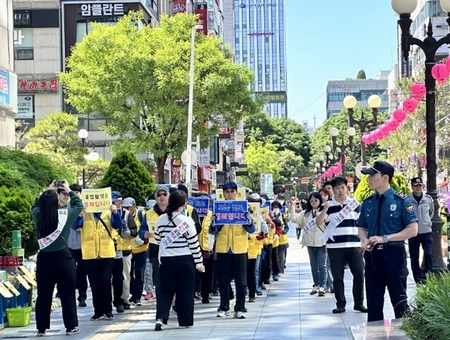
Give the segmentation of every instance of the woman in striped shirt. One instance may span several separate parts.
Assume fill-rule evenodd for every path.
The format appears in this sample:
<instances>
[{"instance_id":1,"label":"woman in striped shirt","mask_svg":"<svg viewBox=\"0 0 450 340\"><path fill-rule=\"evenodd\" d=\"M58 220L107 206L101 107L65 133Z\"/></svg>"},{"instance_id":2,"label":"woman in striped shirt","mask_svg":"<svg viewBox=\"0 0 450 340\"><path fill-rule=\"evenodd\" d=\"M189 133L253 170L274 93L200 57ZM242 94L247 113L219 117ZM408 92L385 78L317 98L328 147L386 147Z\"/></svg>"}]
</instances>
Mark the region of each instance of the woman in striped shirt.
<instances>
[{"instance_id":1,"label":"woman in striped shirt","mask_svg":"<svg viewBox=\"0 0 450 340\"><path fill-rule=\"evenodd\" d=\"M177 313L179 326L185 328L193 325L195 270L204 271L203 261L194 222L191 217L184 216L183 212L187 203L187 197L184 192L177 190L170 194L168 206L165 214L161 215L155 225L155 239L160 245L159 253L161 289L160 293L157 297L157 305L155 331L159 331L163 329L163 325L167 324L172 301L175 293L177 300Z\"/></svg>"}]
</instances>

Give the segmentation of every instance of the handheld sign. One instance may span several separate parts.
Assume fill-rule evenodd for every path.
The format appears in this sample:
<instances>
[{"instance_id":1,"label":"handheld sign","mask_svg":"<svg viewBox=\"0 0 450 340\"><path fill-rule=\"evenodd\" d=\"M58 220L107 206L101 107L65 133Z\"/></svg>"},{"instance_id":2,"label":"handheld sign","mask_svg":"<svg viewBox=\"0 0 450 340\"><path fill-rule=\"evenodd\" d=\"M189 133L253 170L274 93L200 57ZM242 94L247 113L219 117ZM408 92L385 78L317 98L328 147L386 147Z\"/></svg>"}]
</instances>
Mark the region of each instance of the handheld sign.
<instances>
[{"instance_id":1,"label":"handheld sign","mask_svg":"<svg viewBox=\"0 0 450 340\"><path fill-rule=\"evenodd\" d=\"M247 224L247 220L244 214L248 212L248 201L214 201L214 213L216 216L216 225L222 225L226 224L233 225L238 225Z\"/></svg>"},{"instance_id":2,"label":"handheld sign","mask_svg":"<svg viewBox=\"0 0 450 340\"><path fill-rule=\"evenodd\" d=\"M216 197L218 201L222 201L226 199L224 199L224 194L222 189L217 189L216 192L216 196L218 197Z\"/></svg>"},{"instance_id":3,"label":"handheld sign","mask_svg":"<svg viewBox=\"0 0 450 340\"><path fill-rule=\"evenodd\" d=\"M189 203L194 207L195 211L196 210L199 217L206 217L208 213L210 201L210 199L206 197L206 198L199 197L194 199Z\"/></svg>"},{"instance_id":4,"label":"handheld sign","mask_svg":"<svg viewBox=\"0 0 450 340\"><path fill-rule=\"evenodd\" d=\"M91 213L108 211L112 203L111 196L111 189L109 186L108 188L92 189L82 189L82 200L87 213Z\"/></svg>"},{"instance_id":5,"label":"handheld sign","mask_svg":"<svg viewBox=\"0 0 450 340\"><path fill-rule=\"evenodd\" d=\"M254 214L252 214L255 225L256 230L261 230L260 224L260 220L258 217L259 214L260 216L260 204L257 202L248 202L249 206L253 213Z\"/></svg>"}]
</instances>

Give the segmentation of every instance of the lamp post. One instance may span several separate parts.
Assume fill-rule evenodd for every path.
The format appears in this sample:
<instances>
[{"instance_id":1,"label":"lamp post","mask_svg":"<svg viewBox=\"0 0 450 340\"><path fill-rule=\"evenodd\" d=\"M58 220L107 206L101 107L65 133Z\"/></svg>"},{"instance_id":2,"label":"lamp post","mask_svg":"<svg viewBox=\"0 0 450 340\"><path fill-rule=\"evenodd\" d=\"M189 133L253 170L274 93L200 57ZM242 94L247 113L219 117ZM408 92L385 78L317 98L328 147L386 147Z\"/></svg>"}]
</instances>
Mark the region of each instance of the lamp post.
<instances>
[{"instance_id":1,"label":"lamp post","mask_svg":"<svg viewBox=\"0 0 450 340\"><path fill-rule=\"evenodd\" d=\"M323 165L328 168L329 167L335 163L335 159L332 153L331 152L331 147L328 145L326 145L323 149L323 150L325 154L324 164Z\"/></svg>"},{"instance_id":2,"label":"lamp post","mask_svg":"<svg viewBox=\"0 0 450 340\"><path fill-rule=\"evenodd\" d=\"M372 110L372 117L369 121L365 118L362 112L359 120L354 117L354 109L357 105L357 101L355 97L351 95L344 97L343 104L347 108L348 118L348 126L351 127L356 125L360 128L361 136L366 132L368 127L377 127L377 119L378 109L382 103L381 98L377 95L371 95L368 99L368 103ZM366 156L366 145L361 140L361 161L363 166L367 165Z\"/></svg>"},{"instance_id":3,"label":"lamp post","mask_svg":"<svg viewBox=\"0 0 450 340\"><path fill-rule=\"evenodd\" d=\"M191 180L191 166L192 161L191 157L192 149L192 134L193 116L194 76L194 63L195 41L195 34L198 29L202 29L204 27L201 25L197 25L191 28L191 34L190 58L189 81L189 92L188 111L187 134L187 142L186 149L187 153L186 162L186 186L188 190L188 194L190 195L192 187Z\"/></svg>"},{"instance_id":4,"label":"lamp post","mask_svg":"<svg viewBox=\"0 0 450 340\"><path fill-rule=\"evenodd\" d=\"M353 138L356 134L356 130L352 127L348 127L346 131L347 134L349 138L349 143L347 144L344 143L344 136L342 135L341 143L339 144L338 145L337 138L340 134L338 129L334 127L332 127L329 131L329 133L332 138L333 150L338 154L342 164L342 174L345 178L345 150L348 148L352 149L353 145Z\"/></svg>"},{"instance_id":5,"label":"lamp post","mask_svg":"<svg viewBox=\"0 0 450 340\"><path fill-rule=\"evenodd\" d=\"M450 44L450 33L438 40L433 37L432 23L430 19L427 29L426 36L423 40L413 37L410 32L410 28L412 23L411 14L417 7L417 0L392 0L392 8L399 16L398 24L401 29L401 47L404 60L408 62L410 48L415 45L419 47L425 55L425 75L426 97L426 151L427 193L433 198L434 204L434 215L432 218L433 252L433 271L440 271L445 269L445 265L442 257L441 238L443 222L438 216L439 206L437 199L438 195L437 191L436 182L437 165L436 160L436 133L435 110L435 94L436 82L432 75L432 67L436 64L435 60L436 52L440 47L446 44ZM447 23L450 25L450 0L440 0L440 4L443 10L448 13ZM450 262L446 265L450 270Z\"/></svg>"},{"instance_id":6,"label":"lamp post","mask_svg":"<svg viewBox=\"0 0 450 340\"><path fill-rule=\"evenodd\" d=\"M87 147L88 143L87 139L88 135L88 131L84 129L80 129L78 133L78 137L82 140L81 141L82 148ZM92 161L96 162L99 158L99 154L94 150L91 150L89 154L84 155L84 158L88 161ZM82 174L82 187L85 188L86 184L85 172L85 168L83 165Z\"/></svg>"}]
</instances>

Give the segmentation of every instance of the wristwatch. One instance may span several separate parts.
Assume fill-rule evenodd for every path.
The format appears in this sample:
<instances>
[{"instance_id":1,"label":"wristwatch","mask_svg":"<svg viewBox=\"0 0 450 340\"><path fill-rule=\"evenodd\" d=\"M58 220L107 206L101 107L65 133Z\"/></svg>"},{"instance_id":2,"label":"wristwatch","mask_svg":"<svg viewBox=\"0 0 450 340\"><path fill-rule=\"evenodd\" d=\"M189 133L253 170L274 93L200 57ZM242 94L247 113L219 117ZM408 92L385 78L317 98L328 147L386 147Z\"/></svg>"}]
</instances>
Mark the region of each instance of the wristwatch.
<instances>
[{"instance_id":1,"label":"wristwatch","mask_svg":"<svg viewBox=\"0 0 450 340\"><path fill-rule=\"evenodd\" d=\"M386 243L388 242L388 235L383 235L383 242Z\"/></svg>"}]
</instances>

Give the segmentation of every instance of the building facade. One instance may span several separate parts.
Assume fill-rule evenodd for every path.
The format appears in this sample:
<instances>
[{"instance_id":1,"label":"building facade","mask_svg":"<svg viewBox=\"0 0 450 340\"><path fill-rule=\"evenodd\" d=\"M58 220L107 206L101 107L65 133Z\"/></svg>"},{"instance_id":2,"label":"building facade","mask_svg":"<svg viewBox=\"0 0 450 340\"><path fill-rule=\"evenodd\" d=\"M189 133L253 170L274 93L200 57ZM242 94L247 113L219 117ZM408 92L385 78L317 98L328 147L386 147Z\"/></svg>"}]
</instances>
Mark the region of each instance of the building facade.
<instances>
[{"instance_id":1,"label":"building facade","mask_svg":"<svg viewBox=\"0 0 450 340\"><path fill-rule=\"evenodd\" d=\"M17 112L17 77L14 68L13 30L15 17L13 15L13 4L12 0L0 1L0 40L1 44L0 49L0 146L15 147L15 121L14 116Z\"/></svg>"},{"instance_id":2,"label":"building facade","mask_svg":"<svg viewBox=\"0 0 450 340\"><path fill-rule=\"evenodd\" d=\"M382 72L376 79L358 80L337 80L328 82L326 91L327 97L326 105L327 119L339 113L344 108L343 101L344 98L349 95L353 95L358 101L357 106L368 107L368 98L372 95L379 95L383 101L378 111L384 111L389 109L388 78L390 71Z\"/></svg>"},{"instance_id":3,"label":"building facade","mask_svg":"<svg viewBox=\"0 0 450 340\"><path fill-rule=\"evenodd\" d=\"M228 22L229 4L225 7L225 23L226 31L224 35L226 43L234 43L235 62L247 64L254 72L255 79L251 85L251 89L257 98L267 101L266 110L271 117L280 118L287 118L287 97L286 92L287 88L286 77L286 40L285 9L284 0L234 0L233 21L234 27ZM234 33L234 39L230 35L230 27Z\"/></svg>"}]
</instances>

